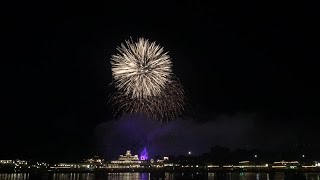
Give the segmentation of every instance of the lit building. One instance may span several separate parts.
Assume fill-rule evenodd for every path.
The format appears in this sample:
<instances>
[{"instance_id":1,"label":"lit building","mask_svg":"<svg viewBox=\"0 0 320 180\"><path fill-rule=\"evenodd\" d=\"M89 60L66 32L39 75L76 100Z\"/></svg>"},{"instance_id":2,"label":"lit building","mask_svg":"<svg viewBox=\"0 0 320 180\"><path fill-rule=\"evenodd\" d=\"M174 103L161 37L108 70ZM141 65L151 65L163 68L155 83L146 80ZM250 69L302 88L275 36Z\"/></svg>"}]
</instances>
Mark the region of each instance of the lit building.
<instances>
[{"instance_id":1,"label":"lit building","mask_svg":"<svg viewBox=\"0 0 320 180\"><path fill-rule=\"evenodd\" d=\"M91 167L91 169L95 166L83 163L59 163L49 168L56 169L66 169L64 168L70 169L83 168L90 169Z\"/></svg>"},{"instance_id":2,"label":"lit building","mask_svg":"<svg viewBox=\"0 0 320 180\"><path fill-rule=\"evenodd\" d=\"M104 162L104 159L102 159L98 156L95 156L92 158L84 160L85 163L95 164L100 165Z\"/></svg>"},{"instance_id":3,"label":"lit building","mask_svg":"<svg viewBox=\"0 0 320 180\"><path fill-rule=\"evenodd\" d=\"M132 155L130 150L127 150L126 154L124 155L120 155L118 159L118 161L127 162L135 161L139 161L138 155Z\"/></svg>"},{"instance_id":4,"label":"lit building","mask_svg":"<svg viewBox=\"0 0 320 180\"><path fill-rule=\"evenodd\" d=\"M243 169L252 168L267 168L270 166L267 164L257 164L253 162L247 161L240 161L238 165L233 165L234 168L239 168Z\"/></svg>"},{"instance_id":5,"label":"lit building","mask_svg":"<svg viewBox=\"0 0 320 180\"><path fill-rule=\"evenodd\" d=\"M287 168L294 169L298 167L299 165L300 167L300 163L297 161L280 161L278 162L274 162L272 166L272 168Z\"/></svg>"},{"instance_id":6,"label":"lit building","mask_svg":"<svg viewBox=\"0 0 320 180\"><path fill-rule=\"evenodd\" d=\"M18 159L14 160L0 160L0 164L3 165L13 165L17 166L28 165L28 162L25 160L21 160Z\"/></svg>"},{"instance_id":7,"label":"lit building","mask_svg":"<svg viewBox=\"0 0 320 180\"><path fill-rule=\"evenodd\" d=\"M25 160L21 160L17 159L15 162L15 164L20 165L18 166L24 165L28 165L28 162Z\"/></svg>"},{"instance_id":8,"label":"lit building","mask_svg":"<svg viewBox=\"0 0 320 180\"><path fill-rule=\"evenodd\" d=\"M75 169L88 171L92 171L97 168L102 168L104 160L99 158L98 156L94 156L94 157L89 159L85 159L83 162L79 163L58 163L53 165L55 166L50 167L51 169L56 170L70 169L74 170Z\"/></svg>"},{"instance_id":9,"label":"lit building","mask_svg":"<svg viewBox=\"0 0 320 180\"><path fill-rule=\"evenodd\" d=\"M124 155L120 155L118 159L119 160L112 161L108 164L108 168L138 168L142 166L140 166L142 162L141 160L140 162L138 155L132 155L130 150L127 150L126 154Z\"/></svg>"},{"instance_id":10,"label":"lit building","mask_svg":"<svg viewBox=\"0 0 320 180\"><path fill-rule=\"evenodd\" d=\"M6 165L13 164L15 162L12 160L0 160L0 164L5 164Z\"/></svg>"},{"instance_id":11,"label":"lit building","mask_svg":"<svg viewBox=\"0 0 320 180\"><path fill-rule=\"evenodd\" d=\"M169 161L169 157L165 156L164 155L163 159L156 159L158 160L151 159L150 162L151 167L161 168L164 167L179 167L180 165L171 161Z\"/></svg>"},{"instance_id":12,"label":"lit building","mask_svg":"<svg viewBox=\"0 0 320 180\"><path fill-rule=\"evenodd\" d=\"M207 164L206 167L209 168L219 168L221 166L212 164ZM208 170L209 170L209 169L208 168Z\"/></svg>"}]
</instances>

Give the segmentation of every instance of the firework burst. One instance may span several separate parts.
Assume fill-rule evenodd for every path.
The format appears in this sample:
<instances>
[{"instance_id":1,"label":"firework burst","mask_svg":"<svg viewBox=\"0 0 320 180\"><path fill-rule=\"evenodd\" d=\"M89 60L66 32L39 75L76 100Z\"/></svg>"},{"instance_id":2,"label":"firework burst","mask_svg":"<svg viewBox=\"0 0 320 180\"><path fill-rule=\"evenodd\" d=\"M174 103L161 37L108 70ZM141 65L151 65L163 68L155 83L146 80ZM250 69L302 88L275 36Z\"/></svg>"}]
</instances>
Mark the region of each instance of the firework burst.
<instances>
[{"instance_id":1,"label":"firework burst","mask_svg":"<svg viewBox=\"0 0 320 180\"><path fill-rule=\"evenodd\" d=\"M140 38L137 42L133 43L132 41L126 41L126 44L121 44L121 46L117 48L118 54L112 56L111 60L112 70L112 74L114 78L114 83L116 87L119 91L123 91L127 96L131 96L134 98L145 98L151 96L156 96L160 94L162 90L166 85L169 81L172 72L171 67L172 66L170 58L166 51L164 52L163 48L158 45L154 42L150 42L144 38Z\"/></svg>"},{"instance_id":2,"label":"firework burst","mask_svg":"<svg viewBox=\"0 0 320 180\"><path fill-rule=\"evenodd\" d=\"M109 101L112 105L115 116L125 114L138 113L157 120L164 121L168 121L175 118L181 114L183 110L184 100L184 94L182 86L171 70L172 64L169 56L167 52L164 52L163 48L158 45L154 42L150 42L146 39L140 38L137 42L125 41L126 43L117 48L118 54L111 56L112 74L114 80L112 84L118 90L111 97Z\"/></svg>"}]
</instances>

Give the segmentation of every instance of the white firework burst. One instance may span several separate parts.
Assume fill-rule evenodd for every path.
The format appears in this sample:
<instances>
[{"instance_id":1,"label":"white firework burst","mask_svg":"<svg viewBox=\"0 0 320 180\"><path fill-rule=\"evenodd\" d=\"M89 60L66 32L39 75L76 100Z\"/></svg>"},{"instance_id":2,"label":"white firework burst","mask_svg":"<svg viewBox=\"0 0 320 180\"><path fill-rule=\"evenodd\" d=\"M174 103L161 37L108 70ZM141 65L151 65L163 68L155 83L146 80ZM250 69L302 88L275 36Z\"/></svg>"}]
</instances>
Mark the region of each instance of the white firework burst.
<instances>
[{"instance_id":1,"label":"white firework burst","mask_svg":"<svg viewBox=\"0 0 320 180\"><path fill-rule=\"evenodd\" d=\"M137 42L127 40L125 44L121 44L121 46L117 48L118 54L111 56L112 73L114 80L115 85L118 90L124 92L126 96L133 98L144 99L151 97L160 95L163 88L169 83L172 72L171 68L172 64L168 53L164 51L163 47L156 44L156 42L150 42L146 39L140 37Z\"/></svg>"}]
</instances>

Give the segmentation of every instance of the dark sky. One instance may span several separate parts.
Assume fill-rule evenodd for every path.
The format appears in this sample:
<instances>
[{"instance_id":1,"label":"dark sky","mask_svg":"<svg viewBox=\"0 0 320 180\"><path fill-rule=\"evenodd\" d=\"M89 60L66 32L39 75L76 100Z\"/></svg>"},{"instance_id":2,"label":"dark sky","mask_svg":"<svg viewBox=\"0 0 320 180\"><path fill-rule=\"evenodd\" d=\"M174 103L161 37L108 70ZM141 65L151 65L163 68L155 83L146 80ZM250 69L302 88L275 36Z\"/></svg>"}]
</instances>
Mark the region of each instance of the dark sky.
<instances>
[{"instance_id":1,"label":"dark sky","mask_svg":"<svg viewBox=\"0 0 320 180\"><path fill-rule=\"evenodd\" d=\"M44 159L78 159L97 153L100 147L96 135L97 128L109 123L113 119L107 100L113 89L107 85L111 83L110 56L116 52L116 47L126 39L144 37L159 43L167 50L172 58L175 73L185 88L187 99L186 111L184 117L192 120L194 124L209 123L214 127L216 122L224 121L222 117L243 120L244 129L251 128L241 141L229 141L235 148L238 142L249 143L250 147L261 147L260 140L266 138L271 145L273 136L268 136L276 131L277 136L285 137L276 145L286 144L288 148L298 144L320 145L317 140L319 115L319 50L316 7L311 4L278 3L272 4L242 1L235 4L225 3L211 3L194 1L174 2L129 2L118 1L114 3L110 1L94 3L68 3L62 2L48 3L40 2L8 3L3 6L5 14L1 22L1 39L2 49L0 67L1 92L0 99L0 135L1 139L0 158L26 157ZM240 114L247 114L250 118L238 118ZM221 128L228 129L224 124Z\"/></svg>"}]
</instances>

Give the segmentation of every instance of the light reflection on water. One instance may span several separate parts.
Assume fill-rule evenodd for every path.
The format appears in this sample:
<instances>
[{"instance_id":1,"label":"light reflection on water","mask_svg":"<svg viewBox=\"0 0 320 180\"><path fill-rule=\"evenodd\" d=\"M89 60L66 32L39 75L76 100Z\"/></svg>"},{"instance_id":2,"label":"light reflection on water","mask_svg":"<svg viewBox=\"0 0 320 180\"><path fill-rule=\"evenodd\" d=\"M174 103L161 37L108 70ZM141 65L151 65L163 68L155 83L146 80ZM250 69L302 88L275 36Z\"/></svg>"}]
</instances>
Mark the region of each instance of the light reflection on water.
<instances>
[{"instance_id":1,"label":"light reflection on water","mask_svg":"<svg viewBox=\"0 0 320 180\"><path fill-rule=\"evenodd\" d=\"M302 174L298 177L294 174L289 175L285 175L285 173L277 172L279 173L256 173L242 172L240 173L107 173L103 174L85 173L64 173L42 174L14 173L0 173L0 180L148 180L159 179L166 180L193 179L216 180L284 180L295 179L316 180L320 180L320 173L310 173Z\"/></svg>"},{"instance_id":2,"label":"light reflection on water","mask_svg":"<svg viewBox=\"0 0 320 180\"><path fill-rule=\"evenodd\" d=\"M29 178L29 174L25 173L2 173L4 174L0 173L0 180L28 180Z\"/></svg>"}]
</instances>

